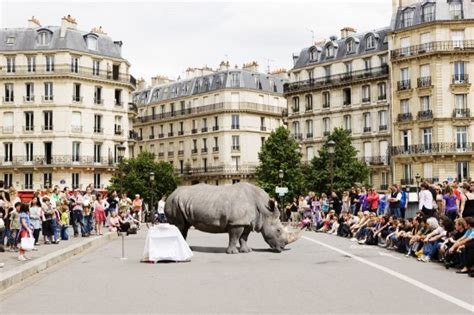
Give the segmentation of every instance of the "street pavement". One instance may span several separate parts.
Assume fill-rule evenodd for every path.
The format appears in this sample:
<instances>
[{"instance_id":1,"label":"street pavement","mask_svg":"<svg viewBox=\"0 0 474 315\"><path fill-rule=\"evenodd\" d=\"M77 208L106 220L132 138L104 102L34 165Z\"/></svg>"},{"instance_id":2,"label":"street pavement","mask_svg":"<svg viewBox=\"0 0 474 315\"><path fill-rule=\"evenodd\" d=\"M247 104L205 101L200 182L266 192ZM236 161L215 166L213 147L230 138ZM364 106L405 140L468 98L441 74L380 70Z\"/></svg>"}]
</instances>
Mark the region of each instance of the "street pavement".
<instances>
[{"instance_id":1,"label":"street pavement","mask_svg":"<svg viewBox=\"0 0 474 315\"><path fill-rule=\"evenodd\" d=\"M397 253L376 247L362 246L345 239L330 235L305 232L302 238L289 246L287 250L279 254L268 251L268 247L259 234L252 233L248 244L255 250L250 254L226 255L227 236L207 234L192 229L188 235L188 241L194 251L192 262L147 264L139 262L142 255L146 230L138 235L127 236L125 240L126 260L121 260L121 239L116 239L105 245L69 260L3 292L0 296L0 310L1 314L20 313L201 313L251 313L258 314L269 313L292 314L338 313L391 314L396 313L415 314L472 314L474 302L474 280L464 275L460 275L435 263L422 263Z\"/></svg>"}]
</instances>

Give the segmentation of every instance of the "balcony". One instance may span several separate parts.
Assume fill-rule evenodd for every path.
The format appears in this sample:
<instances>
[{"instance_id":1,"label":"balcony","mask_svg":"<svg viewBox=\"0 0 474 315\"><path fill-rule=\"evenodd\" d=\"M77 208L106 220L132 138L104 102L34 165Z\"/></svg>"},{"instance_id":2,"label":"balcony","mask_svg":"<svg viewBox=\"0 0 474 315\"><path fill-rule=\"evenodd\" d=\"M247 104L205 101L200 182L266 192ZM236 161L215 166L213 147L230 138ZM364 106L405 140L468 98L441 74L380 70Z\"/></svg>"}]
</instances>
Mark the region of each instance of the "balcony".
<instances>
[{"instance_id":1,"label":"balcony","mask_svg":"<svg viewBox=\"0 0 474 315\"><path fill-rule=\"evenodd\" d=\"M115 100L115 106L120 106L118 107L123 106L123 102L119 100Z\"/></svg>"},{"instance_id":2,"label":"balcony","mask_svg":"<svg viewBox=\"0 0 474 315\"><path fill-rule=\"evenodd\" d=\"M284 94L291 94L318 89L324 89L333 86L341 86L353 84L370 80L374 80L378 79L387 78L389 73L389 67L385 65L384 66L356 71L352 71L350 74L344 73L328 76L324 76L317 78L288 83L284 84Z\"/></svg>"},{"instance_id":3,"label":"balcony","mask_svg":"<svg viewBox=\"0 0 474 315\"><path fill-rule=\"evenodd\" d=\"M120 128L115 128L114 130L114 134L117 135L121 135L123 134L123 130Z\"/></svg>"},{"instance_id":4,"label":"balcony","mask_svg":"<svg viewBox=\"0 0 474 315\"><path fill-rule=\"evenodd\" d=\"M53 125L42 125L42 131L45 132L50 132L54 130Z\"/></svg>"},{"instance_id":5,"label":"balcony","mask_svg":"<svg viewBox=\"0 0 474 315\"><path fill-rule=\"evenodd\" d=\"M181 131L178 131L178 136L180 136L184 135L184 131L183 130L179 130Z\"/></svg>"},{"instance_id":6,"label":"balcony","mask_svg":"<svg viewBox=\"0 0 474 315\"><path fill-rule=\"evenodd\" d=\"M474 143L470 142L460 142L458 143L454 142L452 143L436 143L420 144L404 146L397 146L391 147L390 151L392 156L415 155L433 155L438 154L442 155L447 154L451 154L455 155L458 154L467 153L472 154L474 151Z\"/></svg>"},{"instance_id":7,"label":"balcony","mask_svg":"<svg viewBox=\"0 0 474 315\"><path fill-rule=\"evenodd\" d=\"M408 178L410 179L401 179L400 182L401 185L413 185L414 183L414 182L413 178Z\"/></svg>"},{"instance_id":8,"label":"balcony","mask_svg":"<svg viewBox=\"0 0 474 315\"><path fill-rule=\"evenodd\" d=\"M178 156L183 156L184 154L184 150L178 150Z\"/></svg>"},{"instance_id":9,"label":"balcony","mask_svg":"<svg viewBox=\"0 0 474 315\"><path fill-rule=\"evenodd\" d=\"M409 122L413 120L412 114L410 113L402 113L398 114L397 118L397 122Z\"/></svg>"},{"instance_id":10,"label":"balcony","mask_svg":"<svg viewBox=\"0 0 474 315\"><path fill-rule=\"evenodd\" d=\"M302 140L303 137L301 133L294 133L293 136L294 139L297 140Z\"/></svg>"},{"instance_id":11,"label":"balcony","mask_svg":"<svg viewBox=\"0 0 474 315\"><path fill-rule=\"evenodd\" d=\"M201 153L207 153L208 151L208 149L206 148L202 148L201 151Z\"/></svg>"},{"instance_id":12,"label":"balcony","mask_svg":"<svg viewBox=\"0 0 474 315\"><path fill-rule=\"evenodd\" d=\"M164 133L159 133L158 136L159 139L164 138Z\"/></svg>"},{"instance_id":13,"label":"balcony","mask_svg":"<svg viewBox=\"0 0 474 315\"><path fill-rule=\"evenodd\" d=\"M155 135L154 134L150 134L152 135L149 135L149 139L151 140L155 139Z\"/></svg>"},{"instance_id":14,"label":"balcony","mask_svg":"<svg viewBox=\"0 0 474 315\"><path fill-rule=\"evenodd\" d=\"M34 96L24 96L23 98L24 102L34 102L35 98Z\"/></svg>"},{"instance_id":15,"label":"balcony","mask_svg":"<svg viewBox=\"0 0 474 315\"><path fill-rule=\"evenodd\" d=\"M385 93L384 95L379 95L378 97L378 101L386 101L387 97Z\"/></svg>"},{"instance_id":16,"label":"balcony","mask_svg":"<svg viewBox=\"0 0 474 315\"><path fill-rule=\"evenodd\" d=\"M371 127L364 127L363 131L364 133L368 133L371 132Z\"/></svg>"},{"instance_id":17,"label":"balcony","mask_svg":"<svg viewBox=\"0 0 474 315\"><path fill-rule=\"evenodd\" d=\"M233 165L231 166L217 165L215 166L209 166L188 168L181 171L180 169L176 169L176 172L185 176L191 176L214 175L214 176L219 175L244 175L254 174L256 171L256 165L239 165L237 166Z\"/></svg>"},{"instance_id":18,"label":"balcony","mask_svg":"<svg viewBox=\"0 0 474 315\"><path fill-rule=\"evenodd\" d=\"M158 155L160 157L164 157L164 152L159 152Z\"/></svg>"},{"instance_id":19,"label":"balcony","mask_svg":"<svg viewBox=\"0 0 474 315\"><path fill-rule=\"evenodd\" d=\"M173 137L174 135L174 133L172 132L168 132L168 137Z\"/></svg>"},{"instance_id":20,"label":"balcony","mask_svg":"<svg viewBox=\"0 0 474 315\"><path fill-rule=\"evenodd\" d=\"M197 154L198 153L198 149L196 148L195 148L191 150L192 155L193 154Z\"/></svg>"},{"instance_id":21,"label":"balcony","mask_svg":"<svg viewBox=\"0 0 474 315\"><path fill-rule=\"evenodd\" d=\"M469 75L467 74L456 74L452 76L452 85L465 85L469 84Z\"/></svg>"},{"instance_id":22,"label":"balcony","mask_svg":"<svg viewBox=\"0 0 474 315\"><path fill-rule=\"evenodd\" d=\"M352 129L350 128L346 128L343 130L349 134L352 134Z\"/></svg>"},{"instance_id":23,"label":"balcony","mask_svg":"<svg viewBox=\"0 0 474 315\"><path fill-rule=\"evenodd\" d=\"M330 108L330 102L326 102L328 103L323 103L322 106L323 110L324 109Z\"/></svg>"},{"instance_id":24,"label":"balcony","mask_svg":"<svg viewBox=\"0 0 474 315\"><path fill-rule=\"evenodd\" d=\"M195 134L199 131L195 128L194 128L191 130L192 134Z\"/></svg>"},{"instance_id":25,"label":"balcony","mask_svg":"<svg viewBox=\"0 0 474 315\"><path fill-rule=\"evenodd\" d=\"M307 133L306 136L307 139L312 139L313 137L313 133Z\"/></svg>"},{"instance_id":26,"label":"balcony","mask_svg":"<svg viewBox=\"0 0 474 315\"><path fill-rule=\"evenodd\" d=\"M216 147L212 147L214 148L212 149L214 153L215 153L219 152L219 148L217 145Z\"/></svg>"},{"instance_id":27,"label":"balcony","mask_svg":"<svg viewBox=\"0 0 474 315\"><path fill-rule=\"evenodd\" d=\"M14 101L14 97L12 96L8 97L2 97L3 104L4 103L13 103Z\"/></svg>"},{"instance_id":28,"label":"balcony","mask_svg":"<svg viewBox=\"0 0 474 315\"><path fill-rule=\"evenodd\" d=\"M103 132L103 128L95 127L94 128L94 133L97 134L102 134Z\"/></svg>"},{"instance_id":29,"label":"balcony","mask_svg":"<svg viewBox=\"0 0 474 315\"><path fill-rule=\"evenodd\" d=\"M174 155L174 151L168 151L168 157L173 157Z\"/></svg>"},{"instance_id":30,"label":"balcony","mask_svg":"<svg viewBox=\"0 0 474 315\"><path fill-rule=\"evenodd\" d=\"M344 107L345 106L351 105L351 100L344 100L343 103Z\"/></svg>"},{"instance_id":31,"label":"balcony","mask_svg":"<svg viewBox=\"0 0 474 315\"><path fill-rule=\"evenodd\" d=\"M104 100L102 99L94 99L94 104L99 105L104 105Z\"/></svg>"},{"instance_id":32,"label":"balcony","mask_svg":"<svg viewBox=\"0 0 474 315\"><path fill-rule=\"evenodd\" d=\"M72 96L72 101L76 103L82 103L83 99L83 97L81 96Z\"/></svg>"},{"instance_id":33,"label":"balcony","mask_svg":"<svg viewBox=\"0 0 474 315\"><path fill-rule=\"evenodd\" d=\"M239 130L240 129L240 125L231 125L231 129L234 130Z\"/></svg>"},{"instance_id":34,"label":"balcony","mask_svg":"<svg viewBox=\"0 0 474 315\"><path fill-rule=\"evenodd\" d=\"M218 131L219 130L219 126L213 126L213 131Z\"/></svg>"},{"instance_id":35,"label":"balcony","mask_svg":"<svg viewBox=\"0 0 474 315\"><path fill-rule=\"evenodd\" d=\"M34 131L34 125L26 125L28 126L23 126L23 132L28 133L33 133Z\"/></svg>"},{"instance_id":36,"label":"balcony","mask_svg":"<svg viewBox=\"0 0 474 315\"><path fill-rule=\"evenodd\" d=\"M419 111L417 114L417 120L429 120L433 119L433 114L432 110L426 110L422 111Z\"/></svg>"},{"instance_id":37,"label":"balcony","mask_svg":"<svg viewBox=\"0 0 474 315\"><path fill-rule=\"evenodd\" d=\"M466 118L470 117L470 109L468 108L461 108L459 109L454 109L453 112L452 117L455 118Z\"/></svg>"},{"instance_id":38,"label":"balcony","mask_svg":"<svg viewBox=\"0 0 474 315\"><path fill-rule=\"evenodd\" d=\"M48 95L40 97L42 98L42 102L50 102L54 101L54 96L52 95Z\"/></svg>"},{"instance_id":39,"label":"balcony","mask_svg":"<svg viewBox=\"0 0 474 315\"><path fill-rule=\"evenodd\" d=\"M391 51L391 60L394 61L406 58L410 58L432 54L451 54L454 52L459 52L472 51L474 48L474 40L465 40L463 41L439 41L422 44L394 50Z\"/></svg>"},{"instance_id":40,"label":"balcony","mask_svg":"<svg viewBox=\"0 0 474 315\"><path fill-rule=\"evenodd\" d=\"M208 132L208 128L207 127L203 127L202 129L201 127L201 132L204 132L202 133L207 132Z\"/></svg>"},{"instance_id":41,"label":"balcony","mask_svg":"<svg viewBox=\"0 0 474 315\"><path fill-rule=\"evenodd\" d=\"M129 133L129 135L128 139L131 140L137 140L138 136L138 133L133 131L134 130L130 130Z\"/></svg>"},{"instance_id":42,"label":"balcony","mask_svg":"<svg viewBox=\"0 0 474 315\"><path fill-rule=\"evenodd\" d=\"M323 134L323 136L329 136L330 135L330 131L324 131Z\"/></svg>"},{"instance_id":43,"label":"balcony","mask_svg":"<svg viewBox=\"0 0 474 315\"><path fill-rule=\"evenodd\" d=\"M142 135L138 135L136 138L137 141L142 141L143 140L143 136Z\"/></svg>"},{"instance_id":44,"label":"balcony","mask_svg":"<svg viewBox=\"0 0 474 315\"><path fill-rule=\"evenodd\" d=\"M362 98L362 103L370 103L371 99L370 97L364 97L366 98Z\"/></svg>"},{"instance_id":45,"label":"balcony","mask_svg":"<svg viewBox=\"0 0 474 315\"><path fill-rule=\"evenodd\" d=\"M231 148L232 151L240 151L240 146L238 145L233 145Z\"/></svg>"},{"instance_id":46,"label":"balcony","mask_svg":"<svg viewBox=\"0 0 474 315\"><path fill-rule=\"evenodd\" d=\"M361 161L366 163L367 164L376 166L377 165L388 165L389 159L389 157L387 156L367 156L369 157L364 157L360 159Z\"/></svg>"},{"instance_id":47,"label":"balcony","mask_svg":"<svg viewBox=\"0 0 474 315\"><path fill-rule=\"evenodd\" d=\"M266 126L260 126L260 131L264 132L268 130L267 129Z\"/></svg>"},{"instance_id":48,"label":"balcony","mask_svg":"<svg viewBox=\"0 0 474 315\"><path fill-rule=\"evenodd\" d=\"M402 91L411 89L411 82L412 81L408 80L397 81L397 91Z\"/></svg>"},{"instance_id":49,"label":"balcony","mask_svg":"<svg viewBox=\"0 0 474 315\"><path fill-rule=\"evenodd\" d=\"M74 125L72 125L71 128L71 132L74 133L81 133L82 131L82 126Z\"/></svg>"},{"instance_id":50,"label":"balcony","mask_svg":"<svg viewBox=\"0 0 474 315\"><path fill-rule=\"evenodd\" d=\"M417 79L417 88L422 88L431 87L432 85L431 80L431 76L426 76L428 77L421 77Z\"/></svg>"},{"instance_id":51,"label":"balcony","mask_svg":"<svg viewBox=\"0 0 474 315\"><path fill-rule=\"evenodd\" d=\"M46 155L38 156L28 156L13 156L11 161L6 162L4 157L0 157L0 168L4 167L7 168L16 167L20 168L23 167L27 168L36 167L91 167L95 168L102 167L107 168L114 164L113 158L107 159L103 157L89 156L58 155L44 156Z\"/></svg>"},{"instance_id":52,"label":"balcony","mask_svg":"<svg viewBox=\"0 0 474 315\"><path fill-rule=\"evenodd\" d=\"M379 131L387 131L388 130L388 126L386 125L379 125Z\"/></svg>"}]
</instances>

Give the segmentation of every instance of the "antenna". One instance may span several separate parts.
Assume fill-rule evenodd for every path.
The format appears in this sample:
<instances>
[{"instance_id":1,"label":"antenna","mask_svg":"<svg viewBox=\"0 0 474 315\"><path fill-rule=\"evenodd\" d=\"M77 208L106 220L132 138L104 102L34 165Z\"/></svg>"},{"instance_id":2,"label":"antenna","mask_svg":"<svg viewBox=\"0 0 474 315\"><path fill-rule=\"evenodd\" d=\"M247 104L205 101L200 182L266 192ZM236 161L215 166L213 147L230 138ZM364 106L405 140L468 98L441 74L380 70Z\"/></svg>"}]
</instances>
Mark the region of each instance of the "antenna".
<instances>
[{"instance_id":1,"label":"antenna","mask_svg":"<svg viewBox=\"0 0 474 315\"><path fill-rule=\"evenodd\" d=\"M270 63L275 61L275 60L267 58L265 59L267 62L267 73L270 73Z\"/></svg>"},{"instance_id":2,"label":"antenna","mask_svg":"<svg viewBox=\"0 0 474 315\"><path fill-rule=\"evenodd\" d=\"M227 64L228 62L228 56L229 55L225 54L225 60Z\"/></svg>"},{"instance_id":3,"label":"antenna","mask_svg":"<svg viewBox=\"0 0 474 315\"><path fill-rule=\"evenodd\" d=\"M305 29L310 32L311 32L312 36L311 46L312 45L314 44L315 31L311 29L307 28Z\"/></svg>"}]
</instances>

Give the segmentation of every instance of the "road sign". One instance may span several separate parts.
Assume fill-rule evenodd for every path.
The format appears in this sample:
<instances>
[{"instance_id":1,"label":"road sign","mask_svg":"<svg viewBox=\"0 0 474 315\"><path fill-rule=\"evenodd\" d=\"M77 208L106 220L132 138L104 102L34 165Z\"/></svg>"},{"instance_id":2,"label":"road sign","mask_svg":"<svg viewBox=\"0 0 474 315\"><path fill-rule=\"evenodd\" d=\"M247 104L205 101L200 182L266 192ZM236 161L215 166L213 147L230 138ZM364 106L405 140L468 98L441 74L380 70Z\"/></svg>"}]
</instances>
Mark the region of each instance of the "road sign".
<instances>
[{"instance_id":1,"label":"road sign","mask_svg":"<svg viewBox=\"0 0 474 315\"><path fill-rule=\"evenodd\" d=\"M286 187L276 187L275 190L275 192L281 196L283 196L288 193L288 188Z\"/></svg>"}]
</instances>

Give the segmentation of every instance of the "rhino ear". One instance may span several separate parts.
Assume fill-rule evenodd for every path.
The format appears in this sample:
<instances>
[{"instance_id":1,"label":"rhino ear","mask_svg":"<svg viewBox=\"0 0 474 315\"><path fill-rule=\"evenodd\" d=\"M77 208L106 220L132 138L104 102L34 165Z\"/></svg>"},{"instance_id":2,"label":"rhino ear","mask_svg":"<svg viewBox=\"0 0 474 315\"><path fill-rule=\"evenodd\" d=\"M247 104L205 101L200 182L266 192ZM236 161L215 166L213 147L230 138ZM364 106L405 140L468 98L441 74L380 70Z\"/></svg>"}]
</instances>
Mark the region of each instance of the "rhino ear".
<instances>
[{"instance_id":1,"label":"rhino ear","mask_svg":"<svg viewBox=\"0 0 474 315\"><path fill-rule=\"evenodd\" d=\"M273 199L269 199L269 210L272 212L274 212L276 207L275 202Z\"/></svg>"}]
</instances>

